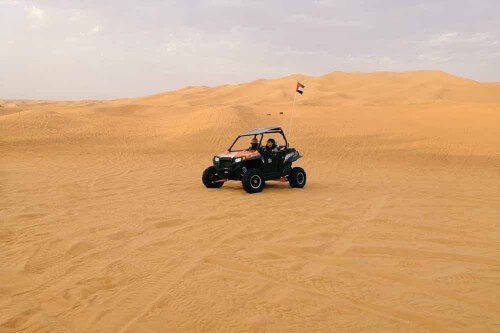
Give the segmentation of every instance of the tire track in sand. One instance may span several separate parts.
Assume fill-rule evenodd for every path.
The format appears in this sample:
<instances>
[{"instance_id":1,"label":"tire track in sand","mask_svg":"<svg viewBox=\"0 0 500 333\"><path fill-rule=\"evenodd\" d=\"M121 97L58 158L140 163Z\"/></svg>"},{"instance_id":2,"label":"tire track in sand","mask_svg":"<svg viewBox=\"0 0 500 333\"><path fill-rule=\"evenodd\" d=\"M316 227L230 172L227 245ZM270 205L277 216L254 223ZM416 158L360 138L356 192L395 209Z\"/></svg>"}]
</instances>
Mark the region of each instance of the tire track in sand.
<instances>
[{"instance_id":1,"label":"tire track in sand","mask_svg":"<svg viewBox=\"0 0 500 333\"><path fill-rule=\"evenodd\" d=\"M349 297L345 295L339 296L332 293L327 290L322 290L315 286L304 285L300 283L283 279L272 275L267 272L260 271L236 261L220 258L210 257L205 260L206 263L214 265L239 274L252 275L262 280L299 291L311 294L327 300L333 304L358 311L370 313L380 317L401 323L417 325L430 331L438 332L443 331L443 325L429 318L412 313L385 306L378 304L374 304Z\"/></svg>"},{"instance_id":2,"label":"tire track in sand","mask_svg":"<svg viewBox=\"0 0 500 333\"><path fill-rule=\"evenodd\" d=\"M215 249L229 239L242 231L246 227L245 225L234 229L230 232L220 232L216 238L211 240L210 245L201 251L197 251L193 258L184 264L179 266L174 270L170 270L166 272L162 272L161 277L168 275L177 276L174 280L161 288L159 286L149 289L156 294L157 290L165 290L156 295L149 303L144 306L144 309L137 314L131 317L130 320L126 321L120 329L115 332L121 333L125 332L135 324L139 319L143 317L154 308L157 303L168 293L170 287L174 286L176 284L199 265L199 264L204 262L205 258L211 254ZM159 277L155 284L158 285L161 283L162 279Z\"/></svg>"}]
</instances>

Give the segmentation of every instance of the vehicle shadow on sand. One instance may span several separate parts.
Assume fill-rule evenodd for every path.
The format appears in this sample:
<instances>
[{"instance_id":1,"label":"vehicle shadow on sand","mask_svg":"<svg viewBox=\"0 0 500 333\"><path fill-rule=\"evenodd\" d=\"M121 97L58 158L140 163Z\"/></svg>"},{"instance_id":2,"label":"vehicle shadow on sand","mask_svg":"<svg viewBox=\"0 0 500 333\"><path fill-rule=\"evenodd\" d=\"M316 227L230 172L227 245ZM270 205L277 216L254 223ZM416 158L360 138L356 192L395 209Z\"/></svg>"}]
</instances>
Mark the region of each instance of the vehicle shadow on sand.
<instances>
[{"instance_id":1,"label":"vehicle shadow on sand","mask_svg":"<svg viewBox=\"0 0 500 333\"><path fill-rule=\"evenodd\" d=\"M309 183L303 188L291 188L288 182L267 181L263 190L260 194L268 192L275 193L297 193L302 192L305 194L309 194L324 186L317 186L318 184L313 183ZM208 190L214 190L217 192L227 192L229 193L240 192L243 194L247 194L243 188L241 182L235 181L229 181L224 184L221 188L217 189L205 189Z\"/></svg>"}]
</instances>

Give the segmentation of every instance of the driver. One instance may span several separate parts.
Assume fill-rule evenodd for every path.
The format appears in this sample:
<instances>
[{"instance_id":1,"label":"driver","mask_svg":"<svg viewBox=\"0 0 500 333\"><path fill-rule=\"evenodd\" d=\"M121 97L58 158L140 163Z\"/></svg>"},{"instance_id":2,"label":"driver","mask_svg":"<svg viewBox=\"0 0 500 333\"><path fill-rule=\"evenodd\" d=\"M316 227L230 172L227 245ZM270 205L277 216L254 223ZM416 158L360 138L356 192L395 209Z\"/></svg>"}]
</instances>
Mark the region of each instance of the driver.
<instances>
[{"instance_id":1,"label":"driver","mask_svg":"<svg viewBox=\"0 0 500 333\"><path fill-rule=\"evenodd\" d=\"M266 149L269 153L273 151L277 151L277 147L276 142L273 138L269 138L271 139L268 139L266 145Z\"/></svg>"},{"instance_id":2,"label":"driver","mask_svg":"<svg viewBox=\"0 0 500 333\"><path fill-rule=\"evenodd\" d=\"M250 151L254 151L258 149L258 140L254 135L254 137L251 141L250 144L252 145L247 149Z\"/></svg>"},{"instance_id":3,"label":"driver","mask_svg":"<svg viewBox=\"0 0 500 333\"><path fill-rule=\"evenodd\" d=\"M278 151L278 146L277 148L276 142L273 138L269 138L266 143L266 146L264 147L259 148L259 151L260 153L269 164L271 161L271 152L275 152Z\"/></svg>"}]
</instances>

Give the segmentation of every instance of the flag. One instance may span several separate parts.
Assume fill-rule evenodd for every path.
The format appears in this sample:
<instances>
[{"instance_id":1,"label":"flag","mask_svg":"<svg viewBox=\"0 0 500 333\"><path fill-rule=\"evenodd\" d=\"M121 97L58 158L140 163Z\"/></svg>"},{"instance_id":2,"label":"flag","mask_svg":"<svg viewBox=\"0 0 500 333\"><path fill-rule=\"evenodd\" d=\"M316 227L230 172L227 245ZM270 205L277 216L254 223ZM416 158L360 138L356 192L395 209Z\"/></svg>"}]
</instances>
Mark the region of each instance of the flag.
<instances>
[{"instance_id":1,"label":"flag","mask_svg":"<svg viewBox=\"0 0 500 333\"><path fill-rule=\"evenodd\" d=\"M297 92L301 94L303 94L305 86L303 85L299 82L297 82L296 91Z\"/></svg>"}]
</instances>

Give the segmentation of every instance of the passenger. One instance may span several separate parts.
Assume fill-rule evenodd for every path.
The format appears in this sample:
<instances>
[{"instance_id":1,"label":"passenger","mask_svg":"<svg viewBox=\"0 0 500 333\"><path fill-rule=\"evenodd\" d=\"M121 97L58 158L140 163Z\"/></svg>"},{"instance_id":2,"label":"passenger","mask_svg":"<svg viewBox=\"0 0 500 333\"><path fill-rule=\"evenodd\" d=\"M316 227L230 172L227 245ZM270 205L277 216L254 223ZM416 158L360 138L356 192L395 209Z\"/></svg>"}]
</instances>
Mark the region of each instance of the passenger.
<instances>
[{"instance_id":1,"label":"passenger","mask_svg":"<svg viewBox=\"0 0 500 333\"><path fill-rule=\"evenodd\" d=\"M250 141L251 145L248 149L249 151L253 151L258 150L258 143L259 143L257 138L255 137Z\"/></svg>"}]
</instances>

